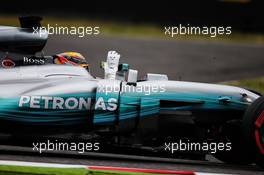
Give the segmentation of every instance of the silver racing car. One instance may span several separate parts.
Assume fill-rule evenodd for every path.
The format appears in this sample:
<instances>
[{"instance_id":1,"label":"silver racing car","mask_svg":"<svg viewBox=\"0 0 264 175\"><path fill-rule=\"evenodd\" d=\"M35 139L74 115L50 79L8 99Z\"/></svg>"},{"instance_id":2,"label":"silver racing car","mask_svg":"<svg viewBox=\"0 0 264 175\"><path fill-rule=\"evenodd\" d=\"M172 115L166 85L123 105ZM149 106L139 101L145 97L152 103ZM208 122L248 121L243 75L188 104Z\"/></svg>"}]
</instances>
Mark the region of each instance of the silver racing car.
<instances>
[{"instance_id":1,"label":"silver racing car","mask_svg":"<svg viewBox=\"0 0 264 175\"><path fill-rule=\"evenodd\" d=\"M27 133L31 135L43 135L55 133L79 132L84 133L94 133L102 141L109 143L123 145L136 145L140 147L164 148L163 151L171 151L179 140L188 143L222 143L213 154L216 158L229 163L249 164L254 162L262 166L264 165L264 98L257 92L237 87L216 84L198 83L168 80L167 75L149 73L142 79L138 81L137 70L130 69L128 64L119 64L120 55L114 51L109 51L105 62L101 62L104 73L104 78L95 78L85 69L81 67L68 65L56 65L26 66L0 70L0 131L18 135Z\"/></svg>"}]
</instances>

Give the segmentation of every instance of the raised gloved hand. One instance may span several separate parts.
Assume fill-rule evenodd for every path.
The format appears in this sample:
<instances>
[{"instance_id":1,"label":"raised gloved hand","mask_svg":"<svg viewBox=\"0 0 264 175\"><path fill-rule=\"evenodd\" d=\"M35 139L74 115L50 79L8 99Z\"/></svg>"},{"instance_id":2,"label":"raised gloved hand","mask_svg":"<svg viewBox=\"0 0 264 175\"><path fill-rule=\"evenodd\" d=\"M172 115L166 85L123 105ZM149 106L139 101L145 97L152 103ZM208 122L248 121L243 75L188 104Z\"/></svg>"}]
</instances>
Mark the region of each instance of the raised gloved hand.
<instances>
[{"instance_id":1,"label":"raised gloved hand","mask_svg":"<svg viewBox=\"0 0 264 175\"><path fill-rule=\"evenodd\" d=\"M118 72L118 66L120 57L120 53L119 55L116 51L109 51L107 55L107 61L104 67L105 71L105 79L115 79L116 75L117 70Z\"/></svg>"}]
</instances>

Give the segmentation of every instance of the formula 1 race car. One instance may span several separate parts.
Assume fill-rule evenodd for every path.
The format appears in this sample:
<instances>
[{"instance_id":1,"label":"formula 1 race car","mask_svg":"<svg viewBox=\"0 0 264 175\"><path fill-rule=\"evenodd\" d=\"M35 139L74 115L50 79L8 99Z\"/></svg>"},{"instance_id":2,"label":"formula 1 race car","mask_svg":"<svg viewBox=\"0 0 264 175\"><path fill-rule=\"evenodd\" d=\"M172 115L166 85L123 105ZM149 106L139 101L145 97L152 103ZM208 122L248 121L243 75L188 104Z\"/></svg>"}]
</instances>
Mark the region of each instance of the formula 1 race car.
<instances>
[{"instance_id":1,"label":"formula 1 race car","mask_svg":"<svg viewBox=\"0 0 264 175\"><path fill-rule=\"evenodd\" d=\"M213 156L225 162L243 164L257 163L260 167L264 165L264 98L259 93L242 88L223 85L177 81L168 80L167 74L147 74L144 79L138 80L137 70L129 69L129 64L119 64L120 55L114 51L110 51L107 56L107 61L102 63L105 74L103 79L95 78L85 69L81 67L62 65L49 65L16 67L11 69L0 69L0 132L18 135L27 134L33 136L38 136L61 133L90 133L102 142L124 146L152 147L158 150L168 151L172 154L176 151L181 151L181 143L185 141L185 149L193 147L192 151L206 151L210 153L210 147L213 143L217 143L217 151L213 151ZM199 150L201 144L205 149Z\"/></svg>"},{"instance_id":2,"label":"formula 1 race car","mask_svg":"<svg viewBox=\"0 0 264 175\"><path fill-rule=\"evenodd\" d=\"M115 58L112 51L107 61L104 65L105 71L105 79L94 78L84 69L80 67L57 65L31 66L0 70L0 116L2 132L12 132L17 135L23 132L34 133L62 132L73 131L92 132L105 139L116 140L112 138L131 138L130 143L152 146L167 142L169 138L183 138L194 139L203 142L232 142L232 148L225 151L216 152L214 155L221 160L232 163L249 163L256 162L263 166L264 126L264 98L258 94L248 90L236 87L222 85L186 82L168 80L166 75L154 74L148 74L144 80L137 81L137 71L128 69L127 64L120 64L118 69L109 60ZM128 70L128 79L124 76Z\"/></svg>"}]
</instances>

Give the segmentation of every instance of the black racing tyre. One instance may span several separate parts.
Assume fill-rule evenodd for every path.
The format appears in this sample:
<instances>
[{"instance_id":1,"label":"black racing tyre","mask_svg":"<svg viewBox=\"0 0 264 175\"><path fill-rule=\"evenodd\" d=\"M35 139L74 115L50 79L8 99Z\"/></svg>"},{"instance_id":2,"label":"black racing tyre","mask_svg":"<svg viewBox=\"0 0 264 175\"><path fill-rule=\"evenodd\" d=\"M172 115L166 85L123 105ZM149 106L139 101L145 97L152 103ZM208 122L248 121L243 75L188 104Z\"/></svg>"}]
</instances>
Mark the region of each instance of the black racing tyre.
<instances>
[{"instance_id":1,"label":"black racing tyre","mask_svg":"<svg viewBox=\"0 0 264 175\"><path fill-rule=\"evenodd\" d=\"M242 127L244 140L245 150L243 151L248 153L246 154L254 155L256 164L260 165L259 166L264 168L264 97L260 97L252 103L248 108L245 113L242 123Z\"/></svg>"}]
</instances>

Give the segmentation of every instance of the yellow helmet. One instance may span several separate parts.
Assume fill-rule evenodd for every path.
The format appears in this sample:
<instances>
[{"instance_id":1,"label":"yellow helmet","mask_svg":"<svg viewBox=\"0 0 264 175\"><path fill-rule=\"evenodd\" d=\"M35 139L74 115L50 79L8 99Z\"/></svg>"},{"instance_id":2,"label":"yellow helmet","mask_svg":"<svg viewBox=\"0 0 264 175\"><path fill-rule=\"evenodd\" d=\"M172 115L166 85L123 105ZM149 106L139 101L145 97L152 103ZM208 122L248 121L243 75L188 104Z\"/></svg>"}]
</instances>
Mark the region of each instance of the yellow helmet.
<instances>
[{"instance_id":1,"label":"yellow helmet","mask_svg":"<svg viewBox=\"0 0 264 175\"><path fill-rule=\"evenodd\" d=\"M80 53L74 52L66 52L58 54L55 56L54 63L57 64L65 64L77 66L80 66L88 70L86 71L89 71L89 65L86 60L84 56L83 57Z\"/></svg>"}]
</instances>

